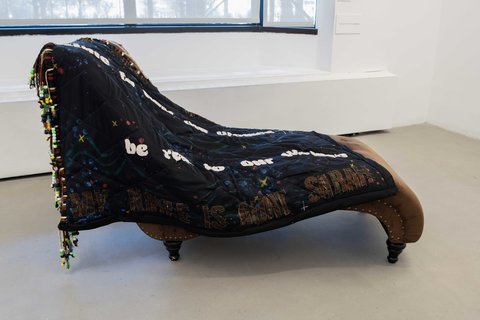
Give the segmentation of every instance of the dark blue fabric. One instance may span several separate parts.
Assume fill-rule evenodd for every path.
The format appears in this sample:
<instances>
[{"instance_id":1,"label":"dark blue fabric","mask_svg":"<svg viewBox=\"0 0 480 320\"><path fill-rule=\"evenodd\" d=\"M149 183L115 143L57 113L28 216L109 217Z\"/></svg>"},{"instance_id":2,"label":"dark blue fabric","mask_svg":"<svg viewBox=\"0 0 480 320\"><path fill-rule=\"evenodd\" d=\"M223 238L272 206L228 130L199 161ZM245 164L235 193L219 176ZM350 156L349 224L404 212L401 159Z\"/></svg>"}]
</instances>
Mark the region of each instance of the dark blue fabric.
<instances>
[{"instance_id":1,"label":"dark blue fabric","mask_svg":"<svg viewBox=\"0 0 480 320\"><path fill-rule=\"evenodd\" d=\"M214 236L236 236L280 227L299 220L348 206L392 195L397 191L391 176L382 166L352 151L325 135L315 132L292 131L272 129L250 129L225 127L186 110L166 98L121 55L117 46L101 40L83 39L67 45L57 45L53 47L61 140L61 149L65 171L67 204L66 219L58 226L64 230L80 230L93 228L117 221L163 223L182 226L197 233ZM221 112L229 112L227 105Z\"/></svg>"}]
</instances>

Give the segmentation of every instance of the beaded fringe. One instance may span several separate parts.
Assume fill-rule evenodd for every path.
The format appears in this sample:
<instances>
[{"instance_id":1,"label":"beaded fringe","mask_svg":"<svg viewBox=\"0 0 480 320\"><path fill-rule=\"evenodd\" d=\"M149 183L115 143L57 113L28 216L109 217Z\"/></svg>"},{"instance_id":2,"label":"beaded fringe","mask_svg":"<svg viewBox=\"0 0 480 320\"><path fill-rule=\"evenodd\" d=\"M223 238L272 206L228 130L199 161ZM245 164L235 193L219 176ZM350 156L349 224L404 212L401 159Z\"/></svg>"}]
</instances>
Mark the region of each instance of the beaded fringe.
<instances>
[{"instance_id":1,"label":"beaded fringe","mask_svg":"<svg viewBox=\"0 0 480 320\"><path fill-rule=\"evenodd\" d=\"M58 113L58 106L56 102L57 97L55 93L57 89L53 86L54 74L58 66L54 63L50 48L43 48L41 54L35 64L33 69L30 74L29 84L31 88L36 88L39 100L38 101L41 112L41 118L44 128L44 132L47 136L47 141L50 141L50 163L52 166L51 186L54 190L55 195L54 206L61 214L61 221L66 220L66 203L67 199L66 190L66 183L64 175L63 160L61 154L61 147L59 122ZM70 259L75 257L74 249L78 244L78 231L65 231L59 230L60 242L60 250L61 266L65 266L68 270L70 267ZM43 70L48 65L48 69Z\"/></svg>"}]
</instances>

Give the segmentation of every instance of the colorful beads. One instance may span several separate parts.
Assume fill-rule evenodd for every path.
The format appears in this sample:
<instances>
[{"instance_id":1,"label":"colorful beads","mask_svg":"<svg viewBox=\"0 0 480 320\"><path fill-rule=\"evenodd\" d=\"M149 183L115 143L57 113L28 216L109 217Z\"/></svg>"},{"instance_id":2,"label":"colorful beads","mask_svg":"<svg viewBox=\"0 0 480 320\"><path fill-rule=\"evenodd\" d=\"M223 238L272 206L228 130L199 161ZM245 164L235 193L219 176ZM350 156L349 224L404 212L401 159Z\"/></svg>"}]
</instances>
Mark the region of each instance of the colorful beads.
<instances>
[{"instance_id":1,"label":"colorful beads","mask_svg":"<svg viewBox=\"0 0 480 320\"><path fill-rule=\"evenodd\" d=\"M78 231L60 231L60 250L61 266L65 266L68 270L70 267L70 257L75 259L74 247L78 246Z\"/></svg>"},{"instance_id":2,"label":"colorful beads","mask_svg":"<svg viewBox=\"0 0 480 320\"><path fill-rule=\"evenodd\" d=\"M54 80L53 74L43 74L37 73L35 69L30 72L30 88L37 87L38 102L41 112L41 119L43 123L44 132L47 136L47 141L50 141L50 162L52 166L51 186L54 190L54 206L62 212L62 220L66 219L65 215L67 198L66 191L66 184L64 174L64 169L62 166L62 160L60 146L61 145L58 112L58 107L55 103L55 89L52 85ZM70 268L70 258L76 257L73 249L78 243L78 232L66 231L60 231L60 251L61 265ZM53 66L53 70L57 68L52 59L50 59ZM49 57L47 56L42 63L47 63Z\"/></svg>"},{"instance_id":3,"label":"colorful beads","mask_svg":"<svg viewBox=\"0 0 480 320\"><path fill-rule=\"evenodd\" d=\"M35 86L35 76L36 74L34 69L33 68L30 72L29 76L28 83L31 89L32 88Z\"/></svg>"}]
</instances>

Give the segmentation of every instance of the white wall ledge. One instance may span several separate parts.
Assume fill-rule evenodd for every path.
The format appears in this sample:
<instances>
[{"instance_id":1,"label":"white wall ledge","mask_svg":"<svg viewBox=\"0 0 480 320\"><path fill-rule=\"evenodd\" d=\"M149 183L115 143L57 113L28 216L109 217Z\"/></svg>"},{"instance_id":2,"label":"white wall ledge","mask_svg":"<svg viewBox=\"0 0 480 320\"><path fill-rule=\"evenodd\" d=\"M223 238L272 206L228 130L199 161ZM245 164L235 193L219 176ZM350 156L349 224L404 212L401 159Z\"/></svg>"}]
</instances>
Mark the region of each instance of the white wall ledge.
<instances>
[{"instance_id":1,"label":"white wall ledge","mask_svg":"<svg viewBox=\"0 0 480 320\"><path fill-rule=\"evenodd\" d=\"M166 76L151 78L151 81L158 87L160 91L173 91L203 89L231 87L238 87L260 85L266 85L286 83L295 83L324 81L347 80L386 77L394 77L395 75L387 71L380 70L372 72L346 73L334 73L313 69L289 68L261 67L248 70L223 72L216 73L214 72L204 73L197 75L182 75Z\"/></svg>"},{"instance_id":2,"label":"white wall ledge","mask_svg":"<svg viewBox=\"0 0 480 320\"><path fill-rule=\"evenodd\" d=\"M366 79L388 77L395 77L396 75L387 71L379 70L351 73L335 73L323 71L317 69L293 68L261 67L239 70L228 70L203 72L183 72L183 74L174 74L150 78L153 84L162 92L204 89L239 87L278 84L328 81ZM35 90L30 90L27 84L23 85L0 86L0 103L35 101L37 100Z\"/></svg>"}]
</instances>

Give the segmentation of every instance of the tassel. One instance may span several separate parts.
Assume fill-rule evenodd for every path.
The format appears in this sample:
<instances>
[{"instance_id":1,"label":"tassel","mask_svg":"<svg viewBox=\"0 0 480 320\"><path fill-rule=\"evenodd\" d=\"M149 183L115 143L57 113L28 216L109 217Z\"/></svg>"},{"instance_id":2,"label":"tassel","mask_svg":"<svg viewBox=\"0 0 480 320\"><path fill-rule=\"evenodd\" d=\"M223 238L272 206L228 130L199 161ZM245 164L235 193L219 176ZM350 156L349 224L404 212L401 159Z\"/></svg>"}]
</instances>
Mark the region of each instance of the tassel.
<instances>
[{"instance_id":1,"label":"tassel","mask_svg":"<svg viewBox=\"0 0 480 320\"><path fill-rule=\"evenodd\" d=\"M60 241L60 250L61 266L70 269L71 265L70 264L70 258L75 258L74 247L78 247L78 239L79 231L59 231Z\"/></svg>"},{"instance_id":2,"label":"tassel","mask_svg":"<svg viewBox=\"0 0 480 320\"><path fill-rule=\"evenodd\" d=\"M33 68L30 72L29 76L29 80L28 81L30 89L34 88L35 86L35 81L36 73L34 69Z\"/></svg>"}]
</instances>

